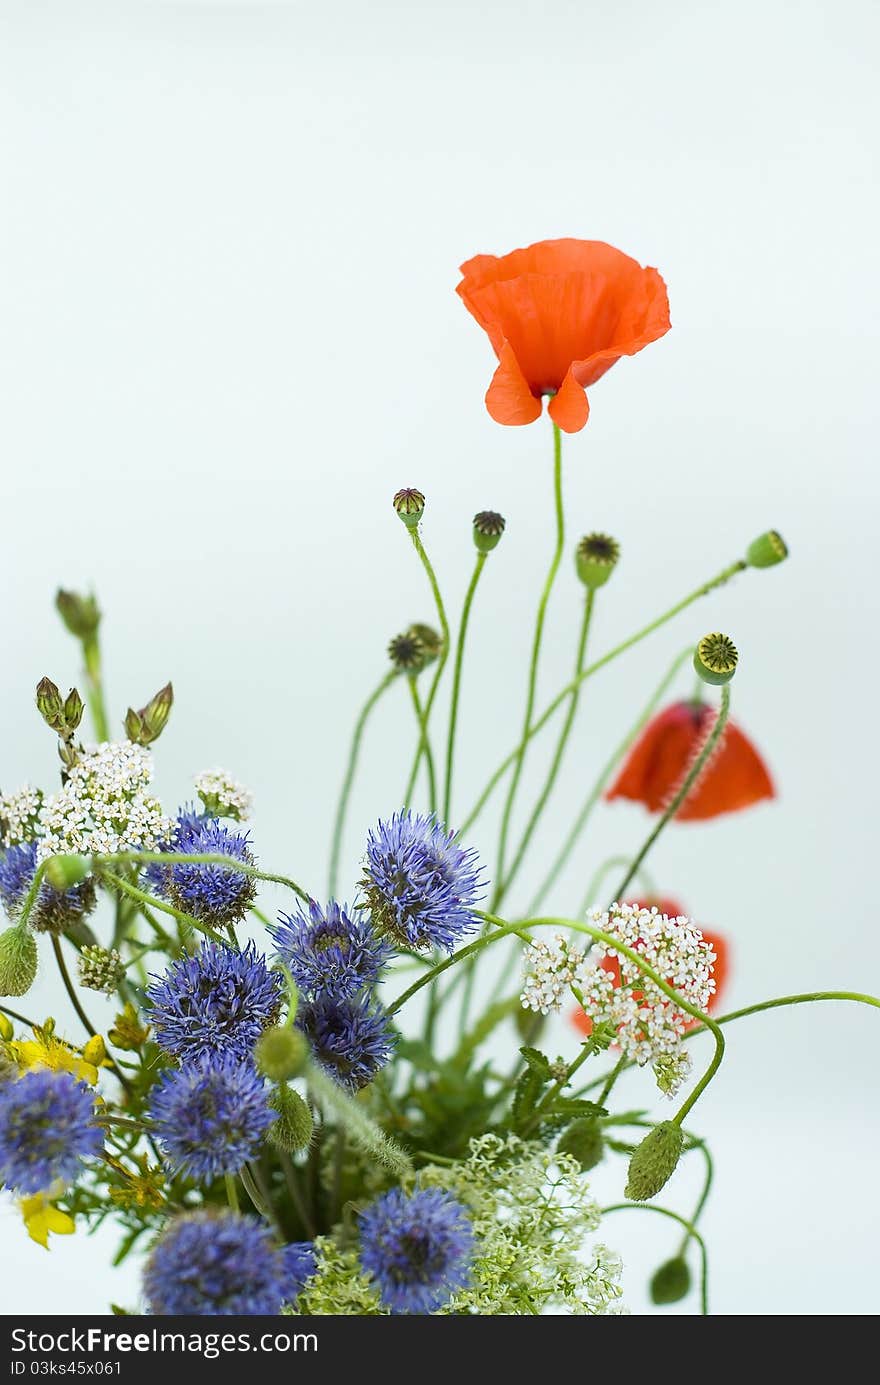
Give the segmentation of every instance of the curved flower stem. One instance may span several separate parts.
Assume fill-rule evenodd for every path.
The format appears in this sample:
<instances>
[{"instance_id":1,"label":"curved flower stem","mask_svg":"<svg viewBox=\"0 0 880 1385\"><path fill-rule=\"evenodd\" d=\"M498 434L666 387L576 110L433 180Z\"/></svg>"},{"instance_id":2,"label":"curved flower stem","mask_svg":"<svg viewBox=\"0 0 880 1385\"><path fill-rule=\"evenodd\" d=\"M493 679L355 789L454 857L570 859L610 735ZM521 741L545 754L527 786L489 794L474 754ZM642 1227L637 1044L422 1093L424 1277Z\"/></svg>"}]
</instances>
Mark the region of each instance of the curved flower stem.
<instances>
[{"instance_id":1,"label":"curved flower stem","mask_svg":"<svg viewBox=\"0 0 880 1385\"><path fill-rule=\"evenodd\" d=\"M427 729L440 680L449 654L450 642L450 630L442 598L436 576L417 529L410 529L409 535L427 575L434 599L443 638L443 644L424 709L425 735L420 739L410 777L406 795L406 802L411 797L427 737Z\"/></svg>"},{"instance_id":2,"label":"curved flower stem","mask_svg":"<svg viewBox=\"0 0 880 1385\"><path fill-rule=\"evenodd\" d=\"M429 791L429 803L431 814L436 813L437 801L436 778L434 759L428 733L426 709L422 705L417 686L416 676L409 676L408 681L420 736L419 749L426 756ZM404 800L404 806L408 806L414 787L414 781L410 782Z\"/></svg>"},{"instance_id":3,"label":"curved flower stem","mask_svg":"<svg viewBox=\"0 0 880 1385\"><path fill-rule=\"evenodd\" d=\"M471 608L477 586L488 555L483 552L478 552L474 569L465 597L459 629L455 659L446 752L445 779L443 810L443 822L448 825L450 821L455 738L456 738L459 698L464 650Z\"/></svg>"},{"instance_id":4,"label":"curved flower stem","mask_svg":"<svg viewBox=\"0 0 880 1385\"><path fill-rule=\"evenodd\" d=\"M356 721L334 822L329 871L329 897L335 898L338 885L339 863L346 816L362 740L367 722L374 707L397 676L397 669L392 669L384 677L365 702Z\"/></svg>"},{"instance_id":5,"label":"curved flower stem","mask_svg":"<svg viewBox=\"0 0 880 1385\"><path fill-rule=\"evenodd\" d=\"M290 889L304 902L308 903L311 897L296 881L287 876L263 871L220 853L191 853L144 851L129 851L106 855L96 855L92 858L101 868L111 867L119 861L146 864L210 864L221 865L232 871L263 881L280 884ZM205 926L199 924L187 914L170 910L173 914L205 932ZM139 890L132 898L142 898L160 908L159 900Z\"/></svg>"},{"instance_id":6,"label":"curved flower stem","mask_svg":"<svg viewBox=\"0 0 880 1385\"><path fill-rule=\"evenodd\" d=\"M706 1145L700 1141L696 1146L702 1153L706 1162L706 1173L703 1188L691 1218L691 1224L695 1227L702 1213L710 1193L714 1176L714 1164L711 1153ZM692 1231L688 1230L682 1240L679 1250L679 1255L683 1256L692 1237Z\"/></svg>"},{"instance_id":7,"label":"curved flower stem","mask_svg":"<svg viewBox=\"0 0 880 1385\"><path fill-rule=\"evenodd\" d=\"M721 691L721 701L718 713L711 731L678 790L632 862L614 897L616 902L624 902L625 892L652 847L668 822L673 818L696 784L719 742L729 715L730 703L730 684L725 684Z\"/></svg>"},{"instance_id":8,"label":"curved flower stem","mask_svg":"<svg viewBox=\"0 0 880 1385\"><path fill-rule=\"evenodd\" d=\"M500 883L496 892L495 909L500 904L518 870L556 781L576 715L580 696L580 684L576 684L571 694L568 708L547 777L527 825L507 875ZM595 595L593 589L587 589L577 649L575 672L576 679L582 673Z\"/></svg>"},{"instance_id":9,"label":"curved flower stem","mask_svg":"<svg viewBox=\"0 0 880 1385\"><path fill-rule=\"evenodd\" d=\"M88 701L97 740L103 742L109 740L109 726L104 699L100 647L98 635L96 633L82 640L82 646L85 668Z\"/></svg>"},{"instance_id":10,"label":"curved flower stem","mask_svg":"<svg viewBox=\"0 0 880 1385\"><path fill-rule=\"evenodd\" d=\"M11 1019L17 1022L25 1025L32 1029L40 1028L36 1023L16 1010L10 1008L5 1002L0 1002L0 1012L6 1015Z\"/></svg>"},{"instance_id":11,"label":"curved flower stem","mask_svg":"<svg viewBox=\"0 0 880 1385\"><path fill-rule=\"evenodd\" d=\"M122 877L109 870L104 869L99 872L99 877L104 883L137 901L167 914L188 927L204 934L215 942L227 946L226 940L217 932L188 914L133 885Z\"/></svg>"},{"instance_id":12,"label":"curved flower stem","mask_svg":"<svg viewBox=\"0 0 880 1385\"><path fill-rule=\"evenodd\" d=\"M690 645L677 655L638 718L604 764L582 808L544 880L533 897L528 909L530 915L538 910L566 864L585 828L594 808L599 801L612 772L648 721L671 684L684 661L692 657L694 647ZM588 891L588 897L577 912L581 914L594 902L597 895Z\"/></svg>"},{"instance_id":13,"label":"curved flower stem","mask_svg":"<svg viewBox=\"0 0 880 1385\"><path fill-rule=\"evenodd\" d=\"M561 560L565 539L562 484L561 430L553 423L553 466L556 525L556 545L539 603L535 626L529 672L526 706L521 739L513 755L514 769L504 807L499 838L497 863L495 872L496 886L491 905L495 909L503 891L507 844L513 807L522 772L527 745L532 733L532 723L537 683L538 666L547 606Z\"/></svg>"},{"instance_id":14,"label":"curved flower stem","mask_svg":"<svg viewBox=\"0 0 880 1385\"><path fill-rule=\"evenodd\" d=\"M65 962L59 938L53 934L51 940L59 971L64 987L77 1016L91 1038L98 1037L98 1032L91 1023L80 1001ZM133 1097L133 1089L131 1084L114 1060L108 1055L109 1062L113 1072L122 1087L129 1097ZM155 1145L150 1141L155 1151Z\"/></svg>"},{"instance_id":15,"label":"curved flower stem","mask_svg":"<svg viewBox=\"0 0 880 1385\"><path fill-rule=\"evenodd\" d=\"M725 583L749 565L743 560L739 560L726 568L714 578L696 589L667 611L608 652L565 686L532 724L525 741L534 737L567 699L575 688L682 611L695 601ZM470 814L463 822L460 830L464 832L472 825L502 777L519 756L522 746L521 741L501 763L491 777Z\"/></svg>"},{"instance_id":16,"label":"curved flower stem","mask_svg":"<svg viewBox=\"0 0 880 1385\"><path fill-rule=\"evenodd\" d=\"M657 1213L677 1222L686 1229L689 1237L695 1240L700 1250L701 1258L701 1315L708 1315L708 1259L706 1246L702 1237L693 1224L677 1213L654 1204L638 1203L619 1203L607 1206L601 1209L602 1216L624 1210L637 1210Z\"/></svg>"}]
</instances>

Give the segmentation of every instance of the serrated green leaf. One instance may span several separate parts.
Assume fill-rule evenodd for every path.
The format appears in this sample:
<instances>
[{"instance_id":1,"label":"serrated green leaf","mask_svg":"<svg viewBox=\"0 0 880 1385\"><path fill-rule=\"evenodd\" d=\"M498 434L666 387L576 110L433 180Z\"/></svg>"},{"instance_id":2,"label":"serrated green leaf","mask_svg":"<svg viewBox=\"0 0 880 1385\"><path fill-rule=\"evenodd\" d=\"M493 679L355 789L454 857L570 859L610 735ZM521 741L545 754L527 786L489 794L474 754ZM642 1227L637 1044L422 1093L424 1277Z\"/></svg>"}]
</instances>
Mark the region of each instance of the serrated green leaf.
<instances>
[{"instance_id":1,"label":"serrated green leaf","mask_svg":"<svg viewBox=\"0 0 880 1385\"><path fill-rule=\"evenodd\" d=\"M551 1065L549 1059L540 1050L527 1045L520 1047L519 1051L529 1068L536 1073L545 1081L549 1081L551 1074Z\"/></svg>"}]
</instances>

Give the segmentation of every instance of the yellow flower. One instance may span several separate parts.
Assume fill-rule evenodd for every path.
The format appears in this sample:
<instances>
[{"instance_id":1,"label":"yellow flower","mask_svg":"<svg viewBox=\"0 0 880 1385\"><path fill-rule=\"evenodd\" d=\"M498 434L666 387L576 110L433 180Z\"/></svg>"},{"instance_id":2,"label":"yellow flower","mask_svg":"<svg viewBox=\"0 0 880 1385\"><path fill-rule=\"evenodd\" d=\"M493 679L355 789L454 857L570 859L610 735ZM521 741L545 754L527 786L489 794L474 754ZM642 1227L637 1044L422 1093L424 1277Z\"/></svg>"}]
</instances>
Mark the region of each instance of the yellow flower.
<instances>
[{"instance_id":1,"label":"yellow flower","mask_svg":"<svg viewBox=\"0 0 880 1385\"><path fill-rule=\"evenodd\" d=\"M94 1061L89 1061L77 1051L54 1037L51 1030L34 1029L34 1040L12 1040L8 1046L13 1056L25 1071L42 1068L69 1072L76 1078L93 1085L97 1082L98 1069ZM89 1058L97 1055L89 1052ZM91 1047L87 1044L86 1051Z\"/></svg>"},{"instance_id":2,"label":"yellow flower","mask_svg":"<svg viewBox=\"0 0 880 1385\"><path fill-rule=\"evenodd\" d=\"M55 1206L46 1194L37 1194L20 1200L19 1205L30 1238L48 1250L48 1238L50 1233L61 1235L74 1234L75 1224L72 1218Z\"/></svg>"}]
</instances>

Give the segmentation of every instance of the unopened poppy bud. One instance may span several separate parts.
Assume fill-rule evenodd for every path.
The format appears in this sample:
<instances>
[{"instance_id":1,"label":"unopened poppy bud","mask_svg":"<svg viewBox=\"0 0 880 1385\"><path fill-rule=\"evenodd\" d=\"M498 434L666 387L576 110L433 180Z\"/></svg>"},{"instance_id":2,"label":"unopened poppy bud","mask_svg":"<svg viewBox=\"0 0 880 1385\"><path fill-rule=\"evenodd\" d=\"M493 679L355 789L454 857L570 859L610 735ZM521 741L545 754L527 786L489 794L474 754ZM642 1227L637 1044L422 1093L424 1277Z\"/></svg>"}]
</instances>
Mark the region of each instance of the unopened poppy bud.
<instances>
[{"instance_id":1,"label":"unopened poppy bud","mask_svg":"<svg viewBox=\"0 0 880 1385\"><path fill-rule=\"evenodd\" d=\"M639 1202L646 1201L655 1196L665 1185L677 1167L683 1147L683 1135L680 1127L673 1122L667 1121L659 1124L650 1131L636 1148L630 1160L625 1194L629 1199Z\"/></svg>"},{"instance_id":2,"label":"unopened poppy bud","mask_svg":"<svg viewBox=\"0 0 880 1385\"><path fill-rule=\"evenodd\" d=\"M45 868L45 877L52 888L61 893L79 884L89 873L91 865L88 857L70 854L53 856L47 860Z\"/></svg>"},{"instance_id":3,"label":"unopened poppy bud","mask_svg":"<svg viewBox=\"0 0 880 1385\"><path fill-rule=\"evenodd\" d=\"M264 1031L257 1043L254 1053L256 1065L259 1071L272 1081L284 1081L299 1075L304 1070L309 1052L308 1042L300 1030L280 1025L271 1027Z\"/></svg>"},{"instance_id":4,"label":"unopened poppy bud","mask_svg":"<svg viewBox=\"0 0 880 1385\"><path fill-rule=\"evenodd\" d=\"M35 978L37 969L37 949L34 937L28 928L13 927L0 934L0 995L9 996L22 996L29 990Z\"/></svg>"},{"instance_id":5,"label":"unopened poppy bud","mask_svg":"<svg viewBox=\"0 0 880 1385\"><path fill-rule=\"evenodd\" d=\"M492 511L484 511L476 514L473 521L473 535L475 546L480 553L489 553L498 545L506 527L506 521L499 513Z\"/></svg>"},{"instance_id":6,"label":"unopened poppy bud","mask_svg":"<svg viewBox=\"0 0 880 1385\"><path fill-rule=\"evenodd\" d=\"M399 672L414 675L421 671L427 662L425 649L421 639L409 630L394 637L388 644L388 655L395 669Z\"/></svg>"},{"instance_id":7,"label":"unopened poppy bud","mask_svg":"<svg viewBox=\"0 0 880 1385\"><path fill-rule=\"evenodd\" d=\"M414 488L403 488L396 493L393 498L393 507L400 518L407 528L412 530L417 528L424 512L425 504L425 496L418 490Z\"/></svg>"},{"instance_id":8,"label":"unopened poppy bud","mask_svg":"<svg viewBox=\"0 0 880 1385\"><path fill-rule=\"evenodd\" d=\"M295 1153L307 1147L311 1140L313 1131L313 1120L308 1105L296 1091L282 1084L269 1098L269 1105L278 1112L278 1117L268 1131L269 1138L277 1147L290 1153Z\"/></svg>"},{"instance_id":9,"label":"unopened poppy bud","mask_svg":"<svg viewBox=\"0 0 880 1385\"><path fill-rule=\"evenodd\" d=\"M81 985L88 989L112 995L125 978L125 967L117 949L107 949L99 944L85 946L81 949L78 960L79 977Z\"/></svg>"},{"instance_id":10,"label":"unopened poppy bud","mask_svg":"<svg viewBox=\"0 0 880 1385\"><path fill-rule=\"evenodd\" d=\"M65 729L64 703L57 685L45 675L36 686L36 704L39 711L44 720L50 728L60 734Z\"/></svg>"},{"instance_id":11,"label":"unopened poppy bud","mask_svg":"<svg viewBox=\"0 0 880 1385\"><path fill-rule=\"evenodd\" d=\"M572 1122L560 1138L557 1148L559 1152L569 1154L575 1158L584 1172L593 1168L601 1161L604 1151L604 1142L601 1130L597 1121L589 1117L582 1117Z\"/></svg>"},{"instance_id":12,"label":"unopened poppy bud","mask_svg":"<svg viewBox=\"0 0 880 1385\"><path fill-rule=\"evenodd\" d=\"M705 636L700 640L696 648L693 661L695 670L701 679L708 684L719 686L728 683L735 675L738 659L738 651L728 636L717 632Z\"/></svg>"},{"instance_id":13,"label":"unopened poppy bud","mask_svg":"<svg viewBox=\"0 0 880 1385\"><path fill-rule=\"evenodd\" d=\"M157 739L167 723L173 702L173 687L169 681L139 712L129 707L125 720L125 729L129 740L138 745L147 746Z\"/></svg>"},{"instance_id":14,"label":"unopened poppy bud","mask_svg":"<svg viewBox=\"0 0 880 1385\"><path fill-rule=\"evenodd\" d=\"M84 597L69 591L59 590L56 595L56 608L69 632L81 640L91 639L96 634L100 621L101 615L94 596Z\"/></svg>"},{"instance_id":15,"label":"unopened poppy bud","mask_svg":"<svg viewBox=\"0 0 880 1385\"><path fill-rule=\"evenodd\" d=\"M416 637L421 643L424 654L425 666L435 661L442 653L444 649L444 641L442 635L434 628L426 624L417 622L409 625L407 634Z\"/></svg>"},{"instance_id":16,"label":"unopened poppy bud","mask_svg":"<svg viewBox=\"0 0 880 1385\"><path fill-rule=\"evenodd\" d=\"M82 1049L82 1055L84 1060L96 1067L100 1067L108 1057L104 1040L100 1033L91 1037Z\"/></svg>"},{"instance_id":17,"label":"unopened poppy bud","mask_svg":"<svg viewBox=\"0 0 880 1385\"><path fill-rule=\"evenodd\" d=\"M761 535L752 542L747 549L746 560L749 565L755 568L767 568L778 564L785 560L788 555L788 548L778 531L770 530Z\"/></svg>"},{"instance_id":18,"label":"unopened poppy bud","mask_svg":"<svg viewBox=\"0 0 880 1385\"><path fill-rule=\"evenodd\" d=\"M662 1305L677 1302L686 1296L691 1286L691 1273L684 1257L678 1256L662 1264L655 1272L650 1283L650 1298L655 1305Z\"/></svg>"},{"instance_id":19,"label":"unopened poppy bud","mask_svg":"<svg viewBox=\"0 0 880 1385\"><path fill-rule=\"evenodd\" d=\"M591 590L596 590L608 581L620 557L620 549L617 541L607 535L599 533L591 533L580 540L576 552L576 568L578 577L585 586Z\"/></svg>"}]
</instances>

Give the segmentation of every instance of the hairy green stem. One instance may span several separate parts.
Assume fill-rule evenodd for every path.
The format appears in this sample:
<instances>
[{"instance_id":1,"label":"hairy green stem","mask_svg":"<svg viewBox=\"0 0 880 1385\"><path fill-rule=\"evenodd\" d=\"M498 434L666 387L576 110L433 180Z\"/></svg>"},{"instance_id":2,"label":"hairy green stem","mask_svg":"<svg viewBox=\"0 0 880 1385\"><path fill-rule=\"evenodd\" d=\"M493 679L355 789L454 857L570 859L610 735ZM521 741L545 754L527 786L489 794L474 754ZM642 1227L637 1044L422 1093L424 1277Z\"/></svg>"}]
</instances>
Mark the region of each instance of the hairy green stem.
<instances>
[{"instance_id":1,"label":"hairy green stem","mask_svg":"<svg viewBox=\"0 0 880 1385\"><path fill-rule=\"evenodd\" d=\"M443 813L443 822L449 826L451 818L453 769L463 658L471 608L478 583L488 555L483 552L478 552L472 576L465 596L458 636L455 658L447 740Z\"/></svg>"},{"instance_id":2,"label":"hairy green stem","mask_svg":"<svg viewBox=\"0 0 880 1385\"><path fill-rule=\"evenodd\" d=\"M417 678L413 675L408 678L409 686L420 737L420 750L426 758L428 779L429 805L431 813L436 813L437 801L436 774L433 754L429 737L426 710L422 705L417 686ZM403 804L408 807L415 784L408 789Z\"/></svg>"},{"instance_id":3,"label":"hairy green stem","mask_svg":"<svg viewBox=\"0 0 880 1385\"><path fill-rule=\"evenodd\" d=\"M712 729L677 791L633 860L614 897L617 902L624 902L626 890L652 847L669 821L673 818L699 780L702 773L712 756L720 740L729 716L730 704L730 684L725 684L721 690L721 703Z\"/></svg>"},{"instance_id":4,"label":"hairy green stem","mask_svg":"<svg viewBox=\"0 0 880 1385\"><path fill-rule=\"evenodd\" d=\"M450 630L444 604L435 572L416 528L408 531L412 542L426 573L432 591L443 638L442 646L425 706L425 718L424 738L426 738L428 725L439 685L449 655L450 641ZM405 803L411 798L425 746L425 739L421 736L419 742L406 793Z\"/></svg>"},{"instance_id":5,"label":"hairy green stem","mask_svg":"<svg viewBox=\"0 0 880 1385\"><path fill-rule=\"evenodd\" d=\"M340 856L348 807L362 741L368 719L374 707L397 676L397 669L391 669L370 695L360 711L354 728L346 767L334 822L329 869L329 896L334 899L337 893Z\"/></svg>"},{"instance_id":6,"label":"hairy green stem","mask_svg":"<svg viewBox=\"0 0 880 1385\"><path fill-rule=\"evenodd\" d=\"M109 740L109 726L104 699L100 649L98 635L94 634L83 640L82 645L85 666L87 697L97 740L102 743Z\"/></svg>"},{"instance_id":7,"label":"hairy green stem","mask_svg":"<svg viewBox=\"0 0 880 1385\"><path fill-rule=\"evenodd\" d=\"M503 890L507 844L514 804L523 768L527 745L532 733L532 721L537 685L538 667L547 607L562 557L565 535L562 484L562 458L560 429L553 423L553 467L556 526L556 542L551 563L540 598L534 632L529 671L526 705L521 738L513 757L514 769L503 811L499 837L497 862L495 874L496 886L491 908L495 908Z\"/></svg>"},{"instance_id":8,"label":"hairy green stem","mask_svg":"<svg viewBox=\"0 0 880 1385\"><path fill-rule=\"evenodd\" d=\"M495 907L497 908L510 886L520 866L545 807L555 785L576 716L580 697L581 685L577 684L571 694L568 709L561 729L556 748L547 776L506 877L497 886ZM579 677L583 670L594 600L594 589L587 589L576 654L575 677Z\"/></svg>"},{"instance_id":9,"label":"hairy green stem","mask_svg":"<svg viewBox=\"0 0 880 1385\"><path fill-rule=\"evenodd\" d=\"M226 940L217 932L188 914L133 885L122 877L107 869L102 869L98 872L101 882L141 903L175 918L180 923L205 935L215 942L227 946Z\"/></svg>"},{"instance_id":10,"label":"hairy green stem","mask_svg":"<svg viewBox=\"0 0 880 1385\"><path fill-rule=\"evenodd\" d=\"M593 664L586 667L578 678L567 684L532 724L526 738L527 742L541 731L546 723L565 702L575 688L671 619L695 601L725 583L749 565L744 561L740 560L726 568L714 578L696 589L667 611L608 652ZM521 741L505 758L492 775L472 811L464 821L460 829L463 833L471 826L505 773L517 760L523 745Z\"/></svg>"},{"instance_id":11,"label":"hairy green stem","mask_svg":"<svg viewBox=\"0 0 880 1385\"><path fill-rule=\"evenodd\" d=\"M311 897L295 880L287 876L266 872L222 854L216 853L190 853L147 851L127 851L105 855L95 855L92 859L101 867L111 867L118 862L173 864L212 864L222 866L230 870L262 881L280 884L291 890L304 902L308 903ZM184 914L184 918L196 927L200 926ZM145 896L149 903L152 897ZM153 904L159 903L153 898Z\"/></svg>"}]
</instances>

